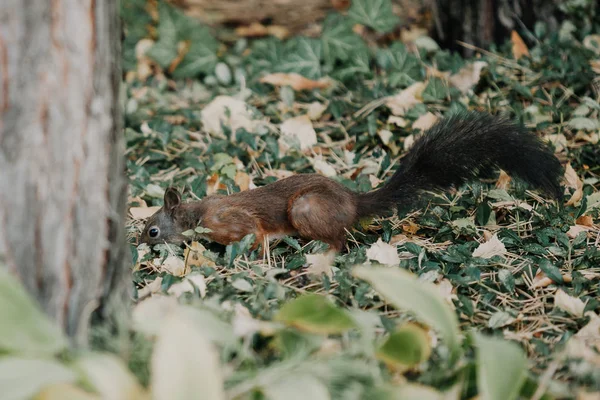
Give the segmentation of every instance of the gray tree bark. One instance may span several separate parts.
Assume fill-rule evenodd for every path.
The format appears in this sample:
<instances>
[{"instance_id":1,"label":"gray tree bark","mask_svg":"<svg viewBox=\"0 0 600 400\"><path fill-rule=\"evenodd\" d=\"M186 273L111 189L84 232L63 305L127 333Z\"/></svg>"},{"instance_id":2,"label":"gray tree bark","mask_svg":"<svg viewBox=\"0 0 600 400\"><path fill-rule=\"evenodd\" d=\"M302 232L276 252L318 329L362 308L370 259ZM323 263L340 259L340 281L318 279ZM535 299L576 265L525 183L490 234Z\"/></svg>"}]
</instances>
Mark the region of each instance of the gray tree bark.
<instances>
[{"instance_id":1,"label":"gray tree bark","mask_svg":"<svg viewBox=\"0 0 600 400\"><path fill-rule=\"evenodd\" d=\"M127 296L127 269L124 264L125 254L124 214L126 205L126 182L124 174L124 144L122 136L120 104L118 100L121 79L120 62L120 30L117 1L75 0L36 1L32 0L1 0L0 5L0 262L20 279L46 312L80 345L87 343L87 329L92 313L102 311L106 316L121 308Z\"/></svg>"}]
</instances>

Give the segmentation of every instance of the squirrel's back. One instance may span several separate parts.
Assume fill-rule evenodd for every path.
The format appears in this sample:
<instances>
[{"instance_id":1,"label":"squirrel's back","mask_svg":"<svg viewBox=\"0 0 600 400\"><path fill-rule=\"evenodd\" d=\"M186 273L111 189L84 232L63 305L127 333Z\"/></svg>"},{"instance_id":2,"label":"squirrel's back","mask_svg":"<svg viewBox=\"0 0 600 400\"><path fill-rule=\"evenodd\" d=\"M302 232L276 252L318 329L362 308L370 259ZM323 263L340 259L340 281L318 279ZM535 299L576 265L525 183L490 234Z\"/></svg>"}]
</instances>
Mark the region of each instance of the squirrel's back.
<instances>
[{"instance_id":1,"label":"squirrel's back","mask_svg":"<svg viewBox=\"0 0 600 400\"><path fill-rule=\"evenodd\" d=\"M361 216L374 215L400 204L405 204L415 199L423 191L446 190L463 184L500 168L511 176L516 177L556 198L562 198L560 183L562 168L559 161L548 147L537 136L506 118L478 112L463 112L441 119L418 139L404 158L391 178L379 189L359 196L357 213Z\"/></svg>"}]
</instances>

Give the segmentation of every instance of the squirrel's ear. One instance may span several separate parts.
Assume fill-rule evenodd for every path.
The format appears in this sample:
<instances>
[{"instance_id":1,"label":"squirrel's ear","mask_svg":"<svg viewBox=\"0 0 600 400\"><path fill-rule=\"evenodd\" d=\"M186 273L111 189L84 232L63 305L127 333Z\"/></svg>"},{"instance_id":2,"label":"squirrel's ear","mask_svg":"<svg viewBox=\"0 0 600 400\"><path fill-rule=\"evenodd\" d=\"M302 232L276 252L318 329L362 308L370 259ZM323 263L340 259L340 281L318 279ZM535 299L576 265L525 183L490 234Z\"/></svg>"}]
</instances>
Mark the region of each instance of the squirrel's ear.
<instances>
[{"instance_id":1,"label":"squirrel's ear","mask_svg":"<svg viewBox=\"0 0 600 400\"><path fill-rule=\"evenodd\" d=\"M169 211L171 211L180 205L181 201L181 196L177 189L169 187L166 191L164 195L164 208Z\"/></svg>"}]
</instances>

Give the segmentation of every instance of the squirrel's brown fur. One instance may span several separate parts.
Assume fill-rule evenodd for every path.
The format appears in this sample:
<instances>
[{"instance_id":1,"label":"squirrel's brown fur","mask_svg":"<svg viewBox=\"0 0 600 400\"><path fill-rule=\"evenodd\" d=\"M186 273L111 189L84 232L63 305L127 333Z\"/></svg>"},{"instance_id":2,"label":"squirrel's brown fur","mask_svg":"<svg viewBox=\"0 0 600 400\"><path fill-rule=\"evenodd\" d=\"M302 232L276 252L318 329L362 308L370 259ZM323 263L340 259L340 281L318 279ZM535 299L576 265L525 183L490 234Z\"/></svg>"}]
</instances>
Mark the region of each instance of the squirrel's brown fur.
<instances>
[{"instance_id":1,"label":"squirrel's brown fur","mask_svg":"<svg viewBox=\"0 0 600 400\"><path fill-rule=\"evenodd\" d=\"M235 242L252 233L256 236L255 247L262 243L265 236L294 235L323 241L336 251L341 250L345 242L346 231L362 217L379 215L399 205L409 204L425 191L444 190L463 183L495 168L500 168L557 198L561 197L560 179L562 175L559 161L537 137L505 119L481 113L470 112L458 114L442 120L427 131L414 145L391 178L379 189L366 193L355 193L329 178L316 174L299 174L259 188L229 195L211 195L198 202L183 204L176 189L168 189L165 194L163 207L149 219L142 235L142 241L150 244L186 241L187 237L181 233L200 226L211 230L205 236L210 240L224 244Z\"/></svg>"}]
</instances>

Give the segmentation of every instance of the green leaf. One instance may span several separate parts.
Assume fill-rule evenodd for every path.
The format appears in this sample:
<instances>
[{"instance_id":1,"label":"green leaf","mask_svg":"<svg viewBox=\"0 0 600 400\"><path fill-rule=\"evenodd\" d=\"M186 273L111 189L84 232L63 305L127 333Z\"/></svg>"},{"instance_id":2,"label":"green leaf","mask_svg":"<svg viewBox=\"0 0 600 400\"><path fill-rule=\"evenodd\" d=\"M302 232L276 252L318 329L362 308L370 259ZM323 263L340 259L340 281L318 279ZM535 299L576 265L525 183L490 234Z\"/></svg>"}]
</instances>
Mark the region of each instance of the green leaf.
<instances>
[{"instance_id":1,"label":"green leaf","mask_svg":"<svg viewBox=\"0 0 600 400\"><path fill-rule=\"evenodd\" d=\"M190 39L190 46L187 53L181 62L173 72L173 77L178 78L187 78L194 77L200 74L209 74L213 73L218 60L217 55L218 43L215 39L205 27L197 28L204 33L201 40Z\"/></svg>"},{"instance_id":2,"label":"green leaf","mask_svg":"<svg viewBox=\"0 0 600 400\"><path fill-rule=\"evenodd\" d=\"M0 266L0 350L8 352L35 355L54 355L67 347L68 343L61 331L42 311L21 285L4 267Z\"/></svg>"},{"instance_id":3,"label":"green leaf","mask_svg":"<svg viewBox=\"0 0 600 400\"><path fill-rule=\"evenodd\" d=\"M178 40L177 38L176 15L173 7L161 1L158 6L159 15L158 34L158 40L145 54L155 61L163 68L167 68L175 58L178 50L177 46Z\"/></svg>"},{"instance_id":4,"label":"green leaf","mask_svg":"<svg viewBox=\"0 0 600 400\"><path fill-rule=\"evenodd\" d=\"M104 399L116 399L121 398L126 392L129 399L142 399L145 395L144 390L136 379L121 359L111 354L90 353L81 357L76 363L76 367L83 372L86 378L86 383L90 384Z\"/></svg>"},{"instance_id":5,"label":"green leaf","mask_svg":"<svg viewBox=\"0 0 600 400\"><path fill-rule=\"evenodd\" d=\"M423 70L417 58L407 50L407 48L402 43L396 42L390 48L377 51L377 62L380 67L389 71L389 82L392 87L402 86L408 86L416 81L420 80L423 76Z\"/></svg>"},{"instance_id":6,"label":"green leaf","mask_svg":"<svg viewBox=\"0 0 600 400\"><path fill-rule=\"evenodd\" d=\"M409 368L417 365L428 359L431 353L431 348L428 333L422 328L414 324L407 324L391 334L379 349L376 354L378 358L387 364L399 369Z\"/></svg>"},{"instance_id":7,"label":"green leaf","mask_svg":"<svg viewBox=\"0 0 600 400\"><path fill-rule=\"evenodd\" d=\"M554 282L560 284L564 283L562 275L559 268L552 264L552 262L545 258L541 258L539 261L539 266L542 271Z\"/></svg>"},{"instance_id":8,"label":"green leaf","mask_svg":"<svg viewBox=\"0 0 600 400\"><path fill-rule=\"evenodd\" d=\"M451 352L451 361L455 361L460 352L460 344L458 322L454 312L440 295L438 289L431 284L418 281L414 275L402 269L383 267L356 267L352 273L357 277L367 281L388 301L398 308L411 311L421 320L439 331L445 340L447 345Z\"/></svg>"},{"instance_id":9,"label":"green leaf","mask_svg":"<svg viewBox=\"0 0 600 400\"><path fill-rule=\"evenodd\" d=\"M225 397L222 374L217 351L199 328L195 322L182 313L174 313L163 320L153 352L151 366L153 400L185 400L197 398L200 392L205 399L223 400Z\"/></svg>"},{"instance_id":10,"label":"green leaf","mask_svg":"<svg viewBox=\"0 0 600 400\"><path fill-rule=\"evenodd\" d=\"M322 44L319 40L302 37L291 39L286 55L279 65L278 70L282 72L294 72L310 79L317 79L321 77Z\"/></svg>"},{"instance_id":11,"label":"green leaf","mask_svg":"<svg viewBox=\"0 0 600 400\"><path fill-rule=\"evenodd\" d=\"M392 8L392 4L390 0L353 0L350 8L348 12L349 17L353 19L357 23L365 25L379 32L385 33L391 31L398 25L400 21L399 17L395 15Z\"/></svg>"},{"instance_id":12,"label":"green leaf","mask_svg":"<svg viewBox=\"0 0 600 400\"><path fill-rule=\"evenodd\" d=\"M263 392L267 400L303 400L307 399L316 400L328 400L331 398L327 388L320 380L313 376L306 374L299 375L294 373L293 375L279 379L263 387Z\"/></svg>"},{"instance_id":13,"label":"green leaf","mask_svg":"<svg viewBox=\"0 0 600 400\"><path fill-rule=\"evenodd\" d=\"M283 305L275 317L276 320L304 331L322 334L333 334L343 332L355 326L353 319L344 311L338 308L325 297L320 295L312 294L307 294L299 297Z\"/></svg>"},{"instance_id":14,"label":"green leaf","mask_svg":"<svg viewBox=\"0 0 600 400\"><path fill-rule=\"evenodd\" d=\"M526 377L526 371L527 361L522 350L515 344L502 339L487 337L478 334L474 334L474 339L477 349L477 383L480 397L484 400L512 400L518 397L521 387Z\"/></svg>"},{"instance_id":15,"label":"green leaf","mask_svg":"<svg viewBox=\"0 0 600 400\"><path fill-rule=\"evenodd\" d=\"M56 361L50 360L4 357L0 359L0 387L2 400L18 400L29 399L45 387L53 384L62 383L70 383L75 382L77 378L74 372Z\"/></svg>"},{"instance_id":16,"label":"green leaf","mask_svg":"<svg viewBox=\"0 0 600 400\"><path fill-rule=\"evenodd\" d=\"M354 33L352 21L338 14L332 14L325 19L321 39L324 59L326 63L332 65L336 60L345 61L352 57L358 49L365 49L365 44L361 37Z\"/></svg>"},{"instance_id":17,"label":"green leaf","mask_svg":"<svg viewBox=\"0 0 600 400\"><path fill-rule=\"evenodd\" d=\"M448 89L441 79L437 78L431 78L427 86L423 91L422 95L423 101L428 102L436 102L447 99L448 93Z\"/></svg>"},{"instance_id":18,"label":"green leaf","mask_svg":"<svg viewBox=\"0 0 600 400\"><path fill-rule=\"evenodd\" d=\"M506 269L501 269L503 270L498 271L498 276L502 284L506 289L509 293L510 293L514 292L515 288L515 281L514 277L510 271Z\"/></svg>"}]
</instances>

